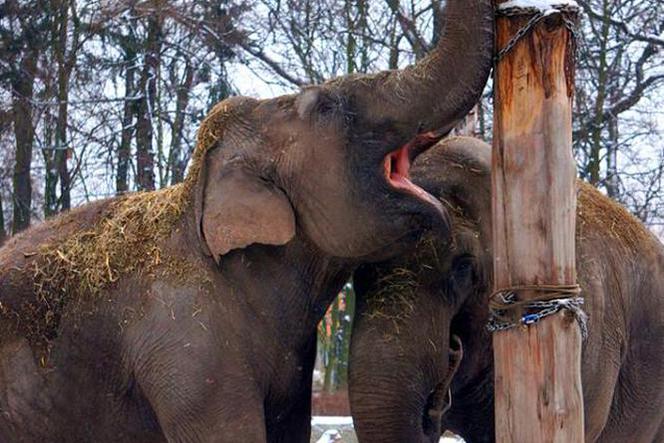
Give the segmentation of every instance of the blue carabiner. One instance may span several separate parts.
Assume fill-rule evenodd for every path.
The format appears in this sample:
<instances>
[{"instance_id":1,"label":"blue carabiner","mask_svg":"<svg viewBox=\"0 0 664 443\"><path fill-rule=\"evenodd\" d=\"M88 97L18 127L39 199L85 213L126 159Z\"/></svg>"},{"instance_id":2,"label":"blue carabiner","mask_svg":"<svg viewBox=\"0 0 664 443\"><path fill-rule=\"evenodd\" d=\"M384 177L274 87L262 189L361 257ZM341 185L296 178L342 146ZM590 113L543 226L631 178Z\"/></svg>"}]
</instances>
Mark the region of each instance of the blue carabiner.
<instances>
[{"instance_id":1,"label":"blue carabiner","mask_svg":"<svg viewBox=\"0 0 664 443\"><path fill-rule=\"evenodd\" d=\"M522 317L522 323L526 325L529 325L537 322L538 320L539 319L537 314L527 314Z\"/></svg>"}]
</instances>

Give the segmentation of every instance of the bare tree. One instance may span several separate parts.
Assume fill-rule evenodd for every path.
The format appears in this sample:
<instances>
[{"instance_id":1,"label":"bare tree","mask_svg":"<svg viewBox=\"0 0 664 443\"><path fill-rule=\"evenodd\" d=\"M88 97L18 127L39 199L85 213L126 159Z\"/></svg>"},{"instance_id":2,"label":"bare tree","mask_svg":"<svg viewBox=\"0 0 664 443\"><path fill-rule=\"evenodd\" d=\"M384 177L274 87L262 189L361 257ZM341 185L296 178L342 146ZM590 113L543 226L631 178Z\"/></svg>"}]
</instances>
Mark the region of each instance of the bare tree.
<instances>
[{"instance_id":1,"label":"bare tree","mask_svg":"<svg viewBox=\"0 0 664 443\"><path fill-rule=\"evenodd\" d=\"M636 189L646 185L624 174L630 165L619 165L620 161L630 162L632 149L647 150L645 144L652 141L635 135L642 131L633 127L627 130L626 124L636 110L642 114L638 120L648 128L648 109L643 107L644 99L653 95L664 82L664 73L660 68L663 61L664 39L657 37L664 32L664 10L660 2L647 0L586 0L579 2L587 16L582 28L579 56L579 70L575 111L574 144L581 176L593 184L604 188L608 195L630 205L635 212L645 214L635 202L635 197L642 194ZM640 174L641 178L647 176L654 180L660 180L660 174ZM646 200L653 204L653 197ZM647 187L657 186L652 182Z\"/></svg>"}]
</instances>

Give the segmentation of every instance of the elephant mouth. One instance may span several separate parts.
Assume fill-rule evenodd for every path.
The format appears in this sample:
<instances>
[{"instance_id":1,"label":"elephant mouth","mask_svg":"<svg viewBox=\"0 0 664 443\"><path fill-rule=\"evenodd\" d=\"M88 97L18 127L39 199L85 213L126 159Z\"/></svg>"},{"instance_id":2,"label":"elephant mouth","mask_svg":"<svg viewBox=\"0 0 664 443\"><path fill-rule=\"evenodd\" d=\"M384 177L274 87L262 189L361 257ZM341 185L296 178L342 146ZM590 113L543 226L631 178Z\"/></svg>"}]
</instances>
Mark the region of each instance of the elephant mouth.
<instances>
[{"instance_id":1,"label":"elephant mouth","mask_svg":"<svg viewBox=\"0 0 664 443\"><path fill-rule=\"evenodd\" d=\"M429 132L424 134L419 135L408 143L398 149L387 154L384 160L384 165L385 177L389 185L393 188L400 191L405 192L434 207L444 216L444 210L441 203L433 196L420 187L413 183L410 178L410 168L412 163L416 157L436 144L443 136L435 132Z\"/></svg>"}]
</instances>

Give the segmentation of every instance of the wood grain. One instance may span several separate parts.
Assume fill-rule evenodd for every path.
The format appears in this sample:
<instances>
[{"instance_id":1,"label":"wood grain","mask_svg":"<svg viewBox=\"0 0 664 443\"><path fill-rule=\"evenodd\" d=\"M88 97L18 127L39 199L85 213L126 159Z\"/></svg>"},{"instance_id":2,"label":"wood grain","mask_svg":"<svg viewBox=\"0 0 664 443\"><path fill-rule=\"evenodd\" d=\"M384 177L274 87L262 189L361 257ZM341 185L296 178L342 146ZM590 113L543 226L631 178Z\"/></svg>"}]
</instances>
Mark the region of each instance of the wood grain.
<instances>
[{"instance_id":1,"label":"wood grain","mask_svg":"<svg viewBox=\"0 0 664 443\"><path fill-rule=\"evenodd\" d=\"M576 168L571 149L572 137L571 117L574 76L574 49L571 35L557 13L546 18L498 64L495 76L494 140L492 166L494 278L495 289L528 284L576 284L575 253ZM529 327L494 333L496 441L522 443L545 442L575 443L583 441L583 403L580 372L581 340L579 327L569 314L561 313ZM514 34L527 22L529 17L499 17L497 21L497 49L503 48Z\"/></svg>"}]
</instances>

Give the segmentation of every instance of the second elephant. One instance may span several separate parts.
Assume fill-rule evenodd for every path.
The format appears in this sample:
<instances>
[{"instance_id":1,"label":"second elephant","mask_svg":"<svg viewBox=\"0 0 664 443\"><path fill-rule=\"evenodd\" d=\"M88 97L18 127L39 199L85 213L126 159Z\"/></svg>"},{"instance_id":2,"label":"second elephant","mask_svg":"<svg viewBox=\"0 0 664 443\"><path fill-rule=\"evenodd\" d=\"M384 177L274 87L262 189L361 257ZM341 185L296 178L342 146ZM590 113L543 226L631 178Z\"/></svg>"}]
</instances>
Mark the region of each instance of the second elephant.
<instances>
[{"instance_id":1,"label":"second elephant","mask_svg":"<svg viewBox=\"0 0 664 443\"><path fill-rule=\"evenodd\" d=\"M360 442L437 442L442 430L452 430L469 442L494 442L493 361L491 334L487 331L488 301L492 283L490 148L485 144L469 138L454 138L441 143L416 163L413 174L419 185L440 199L452 216L452 238L432 235L421 242L415 252L379 265L366 265L356 273L355 283L360 301L352 337L350 379L351 408ZM578 184L577 241L577 271L589 319L589 335L583 346L582 373L585 408L586 442L664 442L664 251L660 242L633 216L589 185Z\"/></svg>"}]
</instances>

